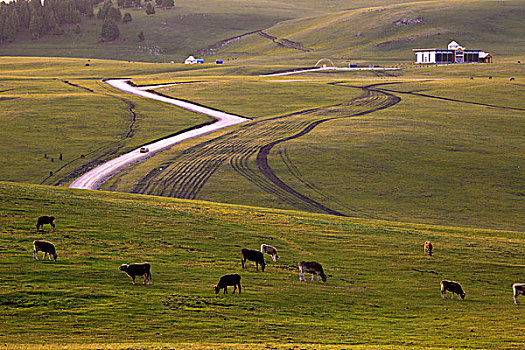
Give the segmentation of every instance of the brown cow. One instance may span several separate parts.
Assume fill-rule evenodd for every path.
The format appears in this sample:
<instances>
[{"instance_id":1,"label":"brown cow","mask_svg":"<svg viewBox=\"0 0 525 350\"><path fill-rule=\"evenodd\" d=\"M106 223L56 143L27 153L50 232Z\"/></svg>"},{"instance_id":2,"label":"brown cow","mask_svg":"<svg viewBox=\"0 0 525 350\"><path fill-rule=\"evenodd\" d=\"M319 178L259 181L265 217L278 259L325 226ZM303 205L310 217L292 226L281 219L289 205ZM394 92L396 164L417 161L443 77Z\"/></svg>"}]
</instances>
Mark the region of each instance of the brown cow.
<instances>
[{"instance_id":1,"label":"brown cow","mask_svg":"<svg viewBox=\"0 0 525 350\"><path fill-rule=\"evenodd\" d=\"M305 281L304 274L307 273L311 273L312 275L311 281L312 280L313 282L314 277L314 273L315 275L316 273L318 282L319 282L319 276L321 276L322 281L326 283L327 277L323 270L322 265L316 262L310 261L301 261L299 264L300 275L299 277L301 282L301 276L304 281Z\"/></svg>"},{"instance_id":2,"label":"brown cow","mask_svg":"<svg viewBox=\"0 0 525 350\"><path fill-rule=\"evenodd\" d=\"M424 244L424 253L430 255L428 256L432 256L433 245L432 244L430 241L426 241Z\"/></svg>"},{"instance_id":3,"label":"brown cow","mask_svg":"<svg viewBox=\"0 0 525 350\"><path fill-rule=\"evenodd\" d=\"M442 280L441 283L441 295L443 299L447 298L446 295L446 291L450 291L452 294L452 298L454 297L454 293L458 295L458 301L461 298L462 301L465 297L465 293L459 283L452 281Z\"/></svg>"},{"instance_id":4,"label":"brown cow","mask_svg":"<svg viewBox=\"0 0 525 350\"><path fill-rule=\"evenodd\" d=\"M45 258L47 254L50 261L52 256L54 261L56 262L58 256L56 252L55 246L51 243L47 241L41 240L35 240L34 242L33 240L34 254L34 259L38 261L38 251L42 251L44 253L43 257L43 261Z\"/></svg>"}]
</instances>

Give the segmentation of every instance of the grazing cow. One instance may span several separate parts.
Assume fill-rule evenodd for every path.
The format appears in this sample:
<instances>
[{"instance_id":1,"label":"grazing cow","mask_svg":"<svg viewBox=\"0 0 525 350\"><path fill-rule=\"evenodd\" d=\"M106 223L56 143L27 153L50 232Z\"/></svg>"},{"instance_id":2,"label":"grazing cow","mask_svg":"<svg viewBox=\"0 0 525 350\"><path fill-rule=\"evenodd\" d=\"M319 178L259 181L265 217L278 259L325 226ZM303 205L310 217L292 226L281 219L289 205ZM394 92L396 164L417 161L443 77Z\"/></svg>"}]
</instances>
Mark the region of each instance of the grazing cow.
<instances>
[{"instance_id":1,"label":"grazing cow","mask_svg":"<svg viewBox=\"0 0 525 350\"><path fill-rule=\"evenodd\" d=\"M432 256L433 245L432 244L430 241L426 241L424 244L424 253L430 255L428 256Z\"/></svg>"},{"instance_id":2,"label":"grazing cow","mask_svg":"<svg viewBox=\"0 0 525 350\"><path fill-rule=\"evenodd\" d=\"M241 251L241 260L243 268L246 269L246 260L253 261L256 263L257 272L258 270L259 263L261 266L261 268L264 273L265 266L264 255L259 251L251 249L245 248L244 247Z\"/></svg>"},{"instance_id":3,"label":"grazing cow","mask_svg":"<svg viewBox=\"0 0 525 350\"><path fill-rule=\"evenodd\" d=\"M452 281L442 280L441 283L441 295L443 299L447 298L446 295L446 291L450 291L452 294L452 298L454 297L454 293L458 295L458 301L461 298L462 301L465 297L465 293L459 283Z\"/></svg>"},{"instance_id":4,"label":"grazing cow","mask_svg":"<svg viewBox=\"0 0 525 350\"><path fill-rule=\"evenodd\" d=\"M122 264L118 269L127 273L131 277L133 281L133 285L135 285L135 276L144 276L144 280L143 284L149 284L152 282L151 273L150 271L152 266L148 263L138 263L136 264Z\"/></svg>"},{"instance_id":5,"label":"grazing cow","mask_svg":"<svg viewBox=\"0 0 525 350\"><path fill-rule=\"evenodd\" d=\"M510 81L514 81L515 79L516 78L512 77L511 76Z\"/></svg>"},{"instance_id":6,"label":"grazing cow","mask_svg":"<svg viewBox=\"0 0 525 350\"><path fill-rule=\"evenodd\" d=\"M239 290L239 294L241 294L241 283L240 285L241 276L238 274L228 274L221 277L219 282L218 283L215 287L215 294L218 294L221 289L224 289L224 294L227 294L227 286L234 286L234 289L232 294L234 294L237 287L238 285Z\"/></svg>"},{"instance_id":7,"label":"grazing cow","mask_svg":"<svg viewBox=\"0 0 525 350\"><path fill-rule=\"evenodd\" d=\"M51 243L47 241L41 240L35 240L34 242L33 240L34 255L34 259L38 261L38 252L41 251L44 253L43 257L43 261L45 258L47 254L50 261L52 256L55 263L57 259L57 255L55 246Z\"/></svg>"},{"instance_id":8,"label":"grazing cow","mask_svg":"<svg viewBox=\"0 0 525 350\"><path fill-rule=\"evenodd\" d=\"M52 227L53 232L55 229L55 217L51 216L43 215L45 216L40 216L37 220L37 225L36 223L37 230L43 229L44 224L50 224Z\"/></svg>"},{"instance_id":9,"label":"grazing cow","mask_svg":"<svg viewBox=\"0 0 525 350\"><path fill-rule=\"evenodd\" d=\"M261 247L261 253L265 254L266 253L272 256L273 261L276 262L279 260L279 256L276 249L272 246L264 244L262 244Z\"/></svg>"},{"instance_id":10,"label":"grazing cow","mask_svg":"<svg viewBox=\"0 0 525 350\"><path fill-rule=\"evenodd\" d=\"M319 276L321 276L323 282L326 282L327 277L324 272L321 264L311 261L301 261L299 264L300 275L299 277L301 283L301 278L305 281L304 273L311 273L312 275L311 281L315 280L314 279L314 273L315 275L316 273L318 282L319 282Z\"/></svg>"},{"instance_id":11,"label":"grazing cow","mask_svg":"<svg viewBox=\"0 0 525 350\"><path fill-rule=\"evenodd\" d=\"M514 302L517 306L518 303L517 298L518 295L525 295L525 283L515 283L512 285L514 298Z\"/></svg>"}]
</instances>

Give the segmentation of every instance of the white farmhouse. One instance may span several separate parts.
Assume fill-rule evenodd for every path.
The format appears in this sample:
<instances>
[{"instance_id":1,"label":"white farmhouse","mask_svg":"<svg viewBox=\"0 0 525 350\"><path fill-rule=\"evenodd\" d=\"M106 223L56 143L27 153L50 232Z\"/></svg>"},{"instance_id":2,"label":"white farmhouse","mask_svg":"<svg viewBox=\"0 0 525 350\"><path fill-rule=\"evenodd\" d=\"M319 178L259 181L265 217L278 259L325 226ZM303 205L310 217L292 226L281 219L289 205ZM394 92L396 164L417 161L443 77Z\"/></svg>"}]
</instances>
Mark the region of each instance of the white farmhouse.
<instances>
[{"instance_id":1,"label":"white farmhouse","mask_svg":"<svg viewBox=\"0 0 525 350\"><path fill-rule=\"evenodd\" d=\"M478 49L466 49L460 45L455 41L449 42L448 49L439 49L435 48L429 49L412 49L416 56L416 64L442 64L465 63L492 63L492 57ZM491 59L486 59L487 55Z\"/></svg>"}]
</instances>

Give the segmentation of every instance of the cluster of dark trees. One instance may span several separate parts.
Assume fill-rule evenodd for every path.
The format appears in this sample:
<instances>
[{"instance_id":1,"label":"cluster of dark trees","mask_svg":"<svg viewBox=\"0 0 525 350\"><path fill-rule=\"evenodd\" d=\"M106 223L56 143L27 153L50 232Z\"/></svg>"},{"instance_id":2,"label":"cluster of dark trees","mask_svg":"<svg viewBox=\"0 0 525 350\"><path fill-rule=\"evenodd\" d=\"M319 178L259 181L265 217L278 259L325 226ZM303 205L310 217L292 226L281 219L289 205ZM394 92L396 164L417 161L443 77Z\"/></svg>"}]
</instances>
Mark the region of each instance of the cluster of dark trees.
<instances>
[{"instance_id":1,"label":"cluster of dark trees","mask_svg":"<svg viewBox=\"0 0 525 350\"><path fill-rule=\"evenodd\" d=\"M104 21L103 22L102 29L100 34L103 41L111 41L115 40L120 36L120 32L116 22L120 22L122 19L122 15L119 6L115 7L111 0L106 0L103 4L99 9L97 13L97 19ZM130 21L132 16L128 14Z\"/></svg>"},{"instance_id":2,"label":"cluster of dark trees","mask_svg":"<svg viewBox=\"0 0 525 350\"><path fill-rule=\"evenodd\" d=\"M74 32L80 35L81 29L79 24L83 17L94 17L94 7L100 4L103 0L15 0L8 3L0 2L0 43L13 42L21 31L29 31L31 38L35 40L49 34L60 35L64 33L63 25L76 25ZM116 4L111 0L105 0L99 7L95 17L102 22L101 37L103 41L112 41L120 37L120 33L117 22L127 23L132 21L131 14L126 12L122 16L121 9L132 7L140 8L144 6L140 1L144 1L145 12L150 15L155 13L155 5L169 8L174 6L174 0L116 0ZM144 33L138 36L140 41L144 40Z\"/></svg>"},{"instance_id":3,"label":"cluster of dark trees","mask_svg":"<svg viewBox=\"0 0 525 350\"><path fill-rule=\"evenodd\" d=\"M0 42L13 42L20 31L29 30L32 38L37 39L47 34L52 34L59 35L63 33L61 26L65 24L76 24L80 22L82 16L93 16L93 6L94 4L92 0L47 0L43 3L39 0L18 0L7 3L0 2Z\"/></svg>"}]
</instances>

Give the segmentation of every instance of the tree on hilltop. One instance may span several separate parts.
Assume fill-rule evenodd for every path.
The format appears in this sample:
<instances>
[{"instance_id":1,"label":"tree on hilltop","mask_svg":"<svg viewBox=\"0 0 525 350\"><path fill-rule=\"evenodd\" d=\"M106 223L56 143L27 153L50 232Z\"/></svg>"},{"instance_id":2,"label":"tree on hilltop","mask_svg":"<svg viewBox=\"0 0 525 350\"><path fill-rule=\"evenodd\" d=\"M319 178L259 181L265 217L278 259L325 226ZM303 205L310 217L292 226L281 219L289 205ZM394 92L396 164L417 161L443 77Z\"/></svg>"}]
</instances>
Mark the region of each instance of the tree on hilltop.
<instances>
[{"instance_id":1,"label":"tree on hilltop","mask_svg":"<svg viewBox=\"0 0 525 350\"><path fill-rule=\"evenodd\" d=\"M110 7L109 7L108 11L107 11L105 19L109 19L114 21L116 22L120 21L122 17L120 9L112 6Z\"/></svg>"},{"instance_id":2,"label":"tree on hilltop","mask_svg":"<svg viewBox=\"0 0 525 350\"><path fill-rule=\"evenodd\" d=\"M148 2L146 6L146 14L151 15L151 14L155 14L155 9L153 5L152 6L151 2Z\"/></svg>"},{"instance_id":3,"label":"tree on hilltop","mask_svg":"<svg viewBox=\"0 0 525 350\"><path fill-rule=\"evenodd\" d=\"M174 0L162 0L162 6L166 8L170 8L174 6Z\"/></svg>"},{"instance_id":4,"label":"tree on hilltop","mask_svg":"<svg viewBox=\"0 0 525 350\"><path fill-rule=\"evenodd\" d=\"M29 29L31 36L33 40L39 39L43 34L44 23L43 22L43 17L39 15L37 11L33 9L31 16L30 24L29 25Z\"/></svg>"},{"instance_id":5,"label":"tree on hilltop","mask_svg":"<svg viewBox=\"0 0 525 350\"><path fill-rule=\"evenodd\" d=\"M130 13L128 12L126 12L123 17L122 20L123 23L127 23L132 21L132 17Z\"/></svg>"},{"instance_id":6,"label":"tree on hilltop","mask_svg":"<svg viewBox=\"0 0 525 350\"><path fill-rule=\"evenodd\" d=\"M102 29L100 36L101 35L103 41L113 41L117 39L120 35L120 32L117 25L116 25L114 21L110 20L106 20L103 24Z\"/></svg>"}]
</instances>

